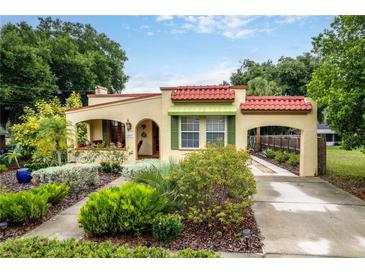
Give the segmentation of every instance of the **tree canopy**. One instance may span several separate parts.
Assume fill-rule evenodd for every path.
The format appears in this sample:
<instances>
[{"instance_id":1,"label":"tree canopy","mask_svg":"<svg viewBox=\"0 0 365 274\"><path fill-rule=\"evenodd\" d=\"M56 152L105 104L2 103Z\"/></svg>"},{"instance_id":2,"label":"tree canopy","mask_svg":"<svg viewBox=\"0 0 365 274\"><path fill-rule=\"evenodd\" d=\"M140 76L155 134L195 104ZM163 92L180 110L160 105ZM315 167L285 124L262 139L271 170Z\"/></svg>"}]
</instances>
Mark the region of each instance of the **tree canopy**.
<instances>
[{"instance_id":1,"label":"tree canopy","mask_svg":"<svg viewBox=\"0 0 365 274\"><path fill-rule=\"evenodd\" d=\"M127 59L125 52L118 43L108 38L105 34L99 33L89 24L65 22L48 17L39 19L38 27L34 28L25 22L14 24L10 23L1 27L0 34L0 100L1 124L5 124L8 119L15 121L20 115L24 106L33 104L37 99L44 99L48 100L57 95L63 102L73 90L84 91L93 90L97 84L107 87L112 93L116 93L123 89L128 78L124 72L124 64Z\"/></svg>"},{"instance_id":2,"label":"tree canopy","mask_svg":"<svg viewBox=\"0 0 365 274\"><path fill-rule=\"evenodd\" d=\"M306 53L295 58L287 57L281 57L275 65L271 60L261 63L246 59L243 61L241 67L236 72L232 73L230 80L233 85L248 84L249 86L249 93L253 95L306 95L307 91L306 84L310 81L312 72L318 65L317 59L309 53Z\"/></svg>"},{"instance_id":3,"label":"tree canopy","mask_svg":"<svg viewBox=\"0 0 365 274\"><path fill-rule=\"evenodd\" d=\"M334 19L330 29L326 30L313 39L313 51L318 55L321 65L313 72L312 79L308 85L309 94L314 98L320 106L326 107L326 118L331 127L339 133L343 139L343 146L348 149L360 148L365 149L365 40L365 16L339 16Z\"/></svg>"}]
</instances>

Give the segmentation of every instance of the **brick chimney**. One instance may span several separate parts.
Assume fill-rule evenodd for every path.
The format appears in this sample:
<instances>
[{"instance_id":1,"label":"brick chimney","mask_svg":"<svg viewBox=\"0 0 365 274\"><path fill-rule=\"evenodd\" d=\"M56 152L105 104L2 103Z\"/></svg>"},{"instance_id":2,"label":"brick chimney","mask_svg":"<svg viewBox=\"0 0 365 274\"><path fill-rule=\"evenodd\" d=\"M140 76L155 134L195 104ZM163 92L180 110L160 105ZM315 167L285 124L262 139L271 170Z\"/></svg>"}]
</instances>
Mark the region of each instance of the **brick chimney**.
<instances>
[{"instance_id":1,"label":"brick chimney","mask_svg":"<svg viewBox=\"0 0 365 274\"><path fill-rule=\"evenodd\" d=\"M108 89L105 87L100 86L96 86L95 89L95 94L108 94Z\"/></svg>"}]
</instances>

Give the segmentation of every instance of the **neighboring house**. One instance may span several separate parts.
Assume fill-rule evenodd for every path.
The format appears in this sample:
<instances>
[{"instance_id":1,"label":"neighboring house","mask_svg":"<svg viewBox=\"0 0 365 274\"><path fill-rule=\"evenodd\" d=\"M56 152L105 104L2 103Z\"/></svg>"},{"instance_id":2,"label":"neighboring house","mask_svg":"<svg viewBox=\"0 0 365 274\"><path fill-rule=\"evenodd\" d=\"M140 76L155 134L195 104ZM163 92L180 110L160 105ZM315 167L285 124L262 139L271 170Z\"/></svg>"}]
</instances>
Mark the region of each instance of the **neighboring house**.
<instances>
[{"instance_id":1,"label":"neighboring house","mask_svg":"<svg viewBox=\"0 0 365 274\"><path fill-rule=\"evenodd\" d=\"M337 142L341 141L341 137L334 131L331 129L329 125L325 124L320 124L319 122L317 129L317 134L325 134L326 136L326 144L329 145L333 145Z\"/></svg>"},{"instance_id":2,"label":"neighboring house","mask_svg":"<svg viewBox=\"0 0 365 274\"><path fill-rule=\"evenodd\" d=\"M76 128L77 123L83 122L87 123L88 143L115 143L120 150L128 148L133 152L128 159L129 163L145 158L159 158L166 161L172 158L180 158L191 151L205 148L208 142L214 143L219 139L223 140L225 144L232 144L239 148L247 148L248 130L254 128L265 126L284 126L300 129L301 135L300 176L312 176L316 174L317 166L317 108L311 99L300 96L246 96L246 86L180 86L178 87L162 87L160 93L107 94L107 90L99 87L94 94L88 95L88 106L73 109L66 111L66 120ZM92 148L77 145L76 135L69 136L69 143L81 152Z\"/></svg>"}]
</instances>

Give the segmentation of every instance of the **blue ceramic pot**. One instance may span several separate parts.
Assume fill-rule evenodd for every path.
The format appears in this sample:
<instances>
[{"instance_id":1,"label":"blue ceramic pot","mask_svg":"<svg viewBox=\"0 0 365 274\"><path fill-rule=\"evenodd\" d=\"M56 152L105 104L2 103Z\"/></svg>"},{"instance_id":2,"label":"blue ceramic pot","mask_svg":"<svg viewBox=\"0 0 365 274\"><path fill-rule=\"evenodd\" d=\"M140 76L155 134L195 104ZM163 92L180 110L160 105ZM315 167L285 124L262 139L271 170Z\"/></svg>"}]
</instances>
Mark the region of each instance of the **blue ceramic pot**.
<instances>
[{"instance_id":1,"label":"blue ceramic pot","mask_svg":"<svg viewBox=\"0 0 365 274\"><path fill-rule=\"evenodd\" d=\"M16 171L16 177L18 181L18 183L23 184L28 184L30 183L32 178L31 173L33 171L29 168L21 168Z\"/></svg>"}]
</instances>

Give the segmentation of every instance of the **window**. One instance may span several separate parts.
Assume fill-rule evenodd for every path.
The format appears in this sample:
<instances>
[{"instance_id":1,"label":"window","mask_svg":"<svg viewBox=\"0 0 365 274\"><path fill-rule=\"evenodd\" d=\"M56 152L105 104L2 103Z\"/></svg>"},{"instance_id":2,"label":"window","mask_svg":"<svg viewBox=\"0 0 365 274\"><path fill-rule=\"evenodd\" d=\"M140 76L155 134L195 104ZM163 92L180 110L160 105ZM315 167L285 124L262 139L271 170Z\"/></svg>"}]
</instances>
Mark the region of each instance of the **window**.
<instances>
[{"instance_id":1,"label":"window","mask_svg":"<svg viewBox=\"0 0 365 274\"><path fill-rule=\"evenodd\" d=\"M118 145L118 142L124 149L125 145L125 126L123 123L115 121L108 121L111 123L109 124L110 130L110 142L116 144L114 145Z\"/></svg>"},{"instance_id":2,"label":"window","mask_svg":"<svg viewBox=\"0 0 365 274\"><path fill-rule=\"evenodd\" d=\"M181 137L181 148L199 148L199 117L197 116L182 116L180 119L181 123L180 127Z\"/></svg>"},{"instance_id":3,"label":"window","mask_svg":"<svg viewBox=\"0 0 365 274\"><path fill-rule=\"evenodd\" d=\"M212 144L217 144L217 141L221 141L224 145L225 141L225 116L207 116L206 123L206 142Z\"/></svg>"}]
</instances>

